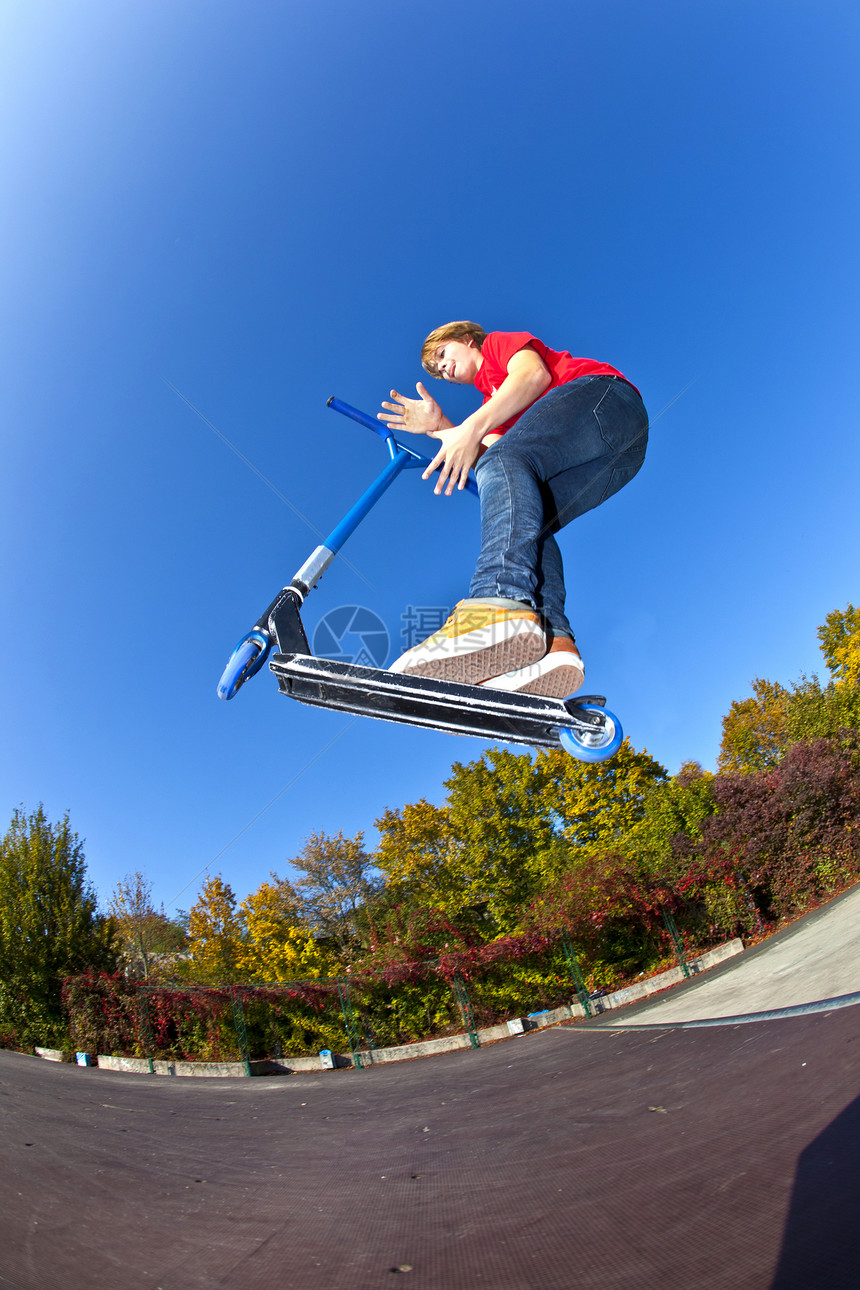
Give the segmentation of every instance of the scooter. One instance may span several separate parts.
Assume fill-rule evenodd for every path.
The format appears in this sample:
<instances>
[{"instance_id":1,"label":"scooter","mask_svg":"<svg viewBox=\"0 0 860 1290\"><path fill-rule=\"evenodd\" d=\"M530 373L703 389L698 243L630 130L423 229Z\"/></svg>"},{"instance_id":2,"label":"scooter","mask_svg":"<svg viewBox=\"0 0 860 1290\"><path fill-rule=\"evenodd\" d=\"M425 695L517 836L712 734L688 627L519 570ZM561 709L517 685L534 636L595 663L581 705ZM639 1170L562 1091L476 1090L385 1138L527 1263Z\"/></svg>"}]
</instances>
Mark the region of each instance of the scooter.
<instances>
[{"instance_id":1,"label":"scooter","mask_svg":"<svg viewBox=\"0 0 860 1290\"><path fill-rule=\"evenodd\" d=\"M623 730L617 717L605 707L605 697L593 695L557 699L392 673L387 670L313 656L299 613L305 599L350 536L387 489L405 469L425 469L431 460L401 443L378 420L332 396L327 406L375 432L384 442L389 459L384 469L280 592L232 652L217 688L218 697L228 701L270 659L269 666L283 694L306 704L440 731L546 749L562 748L581 761L595 763L610 759L622 744ZM477 496L477 484L471 475L466 489Z\"/></svg>"}]
</instances>

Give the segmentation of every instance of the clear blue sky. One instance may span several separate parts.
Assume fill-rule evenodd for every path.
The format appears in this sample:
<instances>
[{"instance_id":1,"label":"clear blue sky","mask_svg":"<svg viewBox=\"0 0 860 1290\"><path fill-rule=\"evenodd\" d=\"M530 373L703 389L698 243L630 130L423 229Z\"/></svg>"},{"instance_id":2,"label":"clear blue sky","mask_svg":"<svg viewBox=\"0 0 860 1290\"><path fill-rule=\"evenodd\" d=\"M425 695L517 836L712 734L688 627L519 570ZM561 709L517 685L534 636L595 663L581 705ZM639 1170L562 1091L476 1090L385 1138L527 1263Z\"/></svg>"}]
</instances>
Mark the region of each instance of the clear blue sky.
<instances>
[{"instance_id":1,"label":"clear blue sky","mask_svg":"<svg viewBox=\"0 0 860 1290\"><path fill-rule=\"evenodd\" d=\"M714 767L723 714L757 674L787 681L820 666L815 630L828 611L860 597L857 416L858 8L847 0L534 0L418 5L399 0L290 2L31 0L0 15L0 152L5 192L2 239L3 712L1 811L43 803L54 819L68 809L103 899L126 872L144 869L168 910L192 904L207 864L243 896L297 853L311 831L368 832L383 810L425 797L438 801L452 761L477 758L483 744L304 708L281 697L267 671L225 705L214 688L230 649L319 540L330 529L384 462L378 440L325 408L330 393L373 412L392 384L408 391L421 376L417 350L428 329L451 318L474 318L488 329L531 330L552 346L614 363L641 388L654 421L649 459L635 483L562 534L572 617L588 668L587 689L605 693L633 742L675 771L686 758ZM307 602L306 625L343 603L373 608L397 640L405 607L450 605L466 592L477 545L477 506L469 497L437 498L415 473L399 480ZM434 386L450 414L475 406L475 391ZM273 487L244 465L171 387L232 441Z\"/></svg>"}]
</instances>

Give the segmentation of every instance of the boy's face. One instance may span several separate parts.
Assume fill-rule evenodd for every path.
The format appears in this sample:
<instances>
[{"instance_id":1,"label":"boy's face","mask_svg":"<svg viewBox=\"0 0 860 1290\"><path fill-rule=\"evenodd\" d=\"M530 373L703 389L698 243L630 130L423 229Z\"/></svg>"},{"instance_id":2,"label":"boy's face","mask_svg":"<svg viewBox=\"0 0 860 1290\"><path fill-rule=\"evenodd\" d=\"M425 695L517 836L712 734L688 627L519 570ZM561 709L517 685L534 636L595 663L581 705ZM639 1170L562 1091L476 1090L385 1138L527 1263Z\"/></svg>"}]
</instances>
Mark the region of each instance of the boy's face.
<instances>
[{"instance_id":1,"label":"boy's face","mask_svg":"<svg viewBox=\"0 0 860 1290\"><path fill-rule=\"evenodd\" d=\"M464 339L446 340L440 344L434 352L433 359L440 377L448 382L467 384L472 383L482 363L482 356L473 339L470 335Z\"/></svg>"}]
</instances>

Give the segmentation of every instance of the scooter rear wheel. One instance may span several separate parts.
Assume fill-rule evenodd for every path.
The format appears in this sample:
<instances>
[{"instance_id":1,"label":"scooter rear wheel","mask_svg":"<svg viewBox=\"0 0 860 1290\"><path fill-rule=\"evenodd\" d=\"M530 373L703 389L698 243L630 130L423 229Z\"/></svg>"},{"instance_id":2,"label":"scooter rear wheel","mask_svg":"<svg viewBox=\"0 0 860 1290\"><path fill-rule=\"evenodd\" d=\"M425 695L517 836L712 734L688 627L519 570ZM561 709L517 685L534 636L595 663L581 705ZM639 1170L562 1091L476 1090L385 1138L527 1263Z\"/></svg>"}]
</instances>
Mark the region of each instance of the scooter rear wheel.
<instances>
[{"instance_id":1,"label":"scooter rear wheel","mask_svg":"<svg viewBox=\"0 0 860 1290\"><path fill-rule=\"evenodd\" d=\"M586 732L565 728L559 729L559 738L562 748L575 758L587 763L599 763L610 759L618 750L624 738L622 726L616 715L606 708L590 704L582 704L583 711L601 714L605 719L604 724Z\"/></svg>"}]
</instances>

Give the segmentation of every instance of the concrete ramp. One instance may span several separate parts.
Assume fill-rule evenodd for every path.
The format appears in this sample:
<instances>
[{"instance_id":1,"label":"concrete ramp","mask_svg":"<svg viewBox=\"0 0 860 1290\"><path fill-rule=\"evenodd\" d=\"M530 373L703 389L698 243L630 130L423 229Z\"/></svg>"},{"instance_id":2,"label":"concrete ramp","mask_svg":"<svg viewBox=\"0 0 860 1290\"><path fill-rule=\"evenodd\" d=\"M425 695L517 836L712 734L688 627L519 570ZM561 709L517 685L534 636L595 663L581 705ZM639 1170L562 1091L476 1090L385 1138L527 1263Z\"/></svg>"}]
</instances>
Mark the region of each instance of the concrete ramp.
<instances>
[{"instance_id":1,"label":"concrete ramp","mask_svg":"<svg viewBox=\"0 0 860 1290\"><path fill-rule=\"evenodd\" d=\"M758 946L695 979L660 996L603 1016L594 1025L624 1027L633 1024L675 1025L681 1023L777 1012L839 998L842 1004L860 1002L860 884Z\"/></svg>"}]
</instances>

